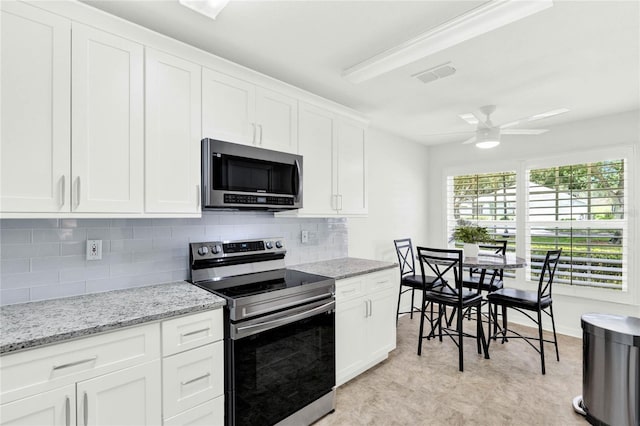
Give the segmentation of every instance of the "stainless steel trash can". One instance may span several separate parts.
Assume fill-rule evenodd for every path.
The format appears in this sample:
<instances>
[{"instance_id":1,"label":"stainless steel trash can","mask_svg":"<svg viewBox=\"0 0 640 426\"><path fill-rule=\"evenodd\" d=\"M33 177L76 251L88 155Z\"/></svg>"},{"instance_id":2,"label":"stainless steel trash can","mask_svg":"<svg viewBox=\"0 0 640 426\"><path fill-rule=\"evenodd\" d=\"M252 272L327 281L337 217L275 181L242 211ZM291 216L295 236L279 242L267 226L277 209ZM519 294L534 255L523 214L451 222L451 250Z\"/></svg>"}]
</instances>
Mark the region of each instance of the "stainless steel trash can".
<instances>
[{"instance_id":1,"label":"stainless steel trash can","mask_svg":"<svg viewBox=\"0 0 640 426\"><path fill-rule=\"evenodd\" d=\"M619 425L640 426L640 318L603 314L584 314L581 323L583 330L583 384L582 407L589 422L594 425Z\"/></svg>"}]
</instances>

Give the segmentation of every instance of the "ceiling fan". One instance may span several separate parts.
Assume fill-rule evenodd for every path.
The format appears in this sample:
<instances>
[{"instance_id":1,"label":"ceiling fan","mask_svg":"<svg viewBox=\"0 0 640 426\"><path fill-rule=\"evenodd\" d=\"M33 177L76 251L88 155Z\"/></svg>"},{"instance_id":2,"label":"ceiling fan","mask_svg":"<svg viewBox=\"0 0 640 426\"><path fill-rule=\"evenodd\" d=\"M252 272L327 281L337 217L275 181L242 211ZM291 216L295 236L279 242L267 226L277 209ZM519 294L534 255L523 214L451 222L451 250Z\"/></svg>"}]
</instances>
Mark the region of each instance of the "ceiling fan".
<instances>
[{"instance_id":1,"label":"ceiling fan","mask_svg":"<svg viewBox=\"0 0 640 426\"><path fill-rule=\"evenodd\" d=\"M511 129L511 127L524 123L538 120L561 114L570 111L566 108L561 108L534 115L507 123L500 125L494 125L489 117L496 109L496 105L487 105L479 108L478 112L460 114L459 116L470 124L477 126L474 136L461 143L466 144L474 143L478 148L492 148L499 145L501 134L524 135L536 135L544 133L549 129Z\"/></svg>"}]
</instances>

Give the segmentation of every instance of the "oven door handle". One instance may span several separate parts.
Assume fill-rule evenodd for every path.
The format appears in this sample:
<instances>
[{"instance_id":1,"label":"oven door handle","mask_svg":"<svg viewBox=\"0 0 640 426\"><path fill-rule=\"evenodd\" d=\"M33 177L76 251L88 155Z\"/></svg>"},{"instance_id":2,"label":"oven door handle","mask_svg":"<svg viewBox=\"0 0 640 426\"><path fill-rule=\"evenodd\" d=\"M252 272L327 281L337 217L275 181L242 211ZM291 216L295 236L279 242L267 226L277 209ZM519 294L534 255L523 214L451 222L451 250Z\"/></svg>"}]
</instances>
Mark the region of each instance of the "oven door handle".
<instances>
[{"instance_id":1,"label":"oven door handle","mask_svg":"<svg viewBox=\"0 0 640 426\"><path fill-rule=\"evenodd\" d=\"M329 312L334 309L336 301L332 300L329 302L305 311L273 320L235 328L234 337L236 339L252 335L280 326L295 322L318 314L324 312Z\"/></svg>"}]
</instances>

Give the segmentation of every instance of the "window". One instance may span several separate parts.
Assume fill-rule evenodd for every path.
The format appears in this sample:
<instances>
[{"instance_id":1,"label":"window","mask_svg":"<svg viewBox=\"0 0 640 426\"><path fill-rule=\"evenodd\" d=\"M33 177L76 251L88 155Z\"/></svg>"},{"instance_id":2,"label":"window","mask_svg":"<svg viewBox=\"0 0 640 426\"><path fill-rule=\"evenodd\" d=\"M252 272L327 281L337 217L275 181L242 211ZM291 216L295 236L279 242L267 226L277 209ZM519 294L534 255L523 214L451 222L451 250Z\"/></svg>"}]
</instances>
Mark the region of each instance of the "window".
<instances>
[{"instance_id":1,"label":"window","mask_svg":"<svg viewBox=\"0 0 640 426\"><path fill-rule=\"evenodd\" d=\"M527 170L528 206L527 235L527 251L530 261L529 278L535 280L539 275L546 251L550 249L562 248L563 252L556 274L556 282L574 285L622 289L626 288L626 248L627 222L625 214L625 159L577 164Z\"/></svg>"},{"instance_id":2,"label":"window","mask_svg":"<svg viewBox=\"0 0 640 426\"><path fill-rule=\"evenodd\" d=\"M493 238L508 241L508 250L514 251L516 238L516 171L467 175L459 176L451 176L447 177L448 192L448 227L449 243L453 244L453 233L456 226L466 221L486 227Z\"/></svg>"}]
</instances>

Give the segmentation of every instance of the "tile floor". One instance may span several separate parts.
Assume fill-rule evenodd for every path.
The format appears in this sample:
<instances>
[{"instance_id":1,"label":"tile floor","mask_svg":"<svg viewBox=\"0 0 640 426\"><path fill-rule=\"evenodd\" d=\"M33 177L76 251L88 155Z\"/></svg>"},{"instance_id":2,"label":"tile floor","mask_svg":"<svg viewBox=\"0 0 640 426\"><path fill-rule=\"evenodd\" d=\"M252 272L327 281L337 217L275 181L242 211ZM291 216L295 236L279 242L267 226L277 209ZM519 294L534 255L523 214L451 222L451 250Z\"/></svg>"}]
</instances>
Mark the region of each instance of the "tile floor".
<instances>
[{"instance_id":1,"label":"tile floor","mask_svg":"<svg viewBox=\"0 0 640 426\"><path fill-rule=\"evenodd\" d=\"M465 339L464 351L465 372L458 372L457 348L452 341L424 340L422 357L417 356L419 319L414 315L412 321L407 315L400 319L397 332L397 347L387 360L339 388L337 392L337 404L335 412L318 421L315 426L345 425L587 425L587 421L572 410L572 398L582 393L582 339L559 335L560 362L556 361L553 345L546 344L546 375L541 375L539 354L522 340L513 340L503 344L492 342L490 346L490 361L477 354L474 339ZM536 329L514 326L520 331L537 333ZM472 330L475 323L471 321L467 326Z\"/></svg>"}]
</instances>

